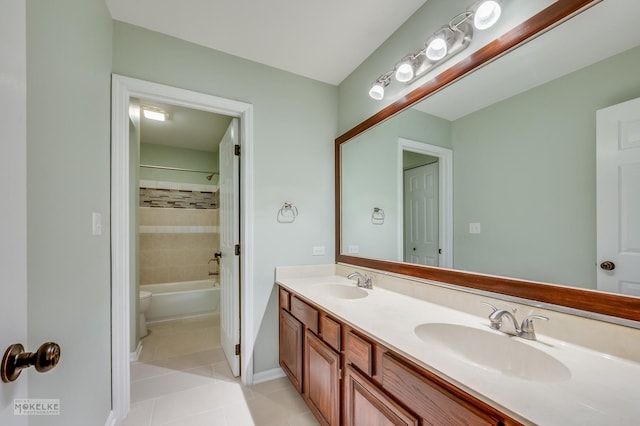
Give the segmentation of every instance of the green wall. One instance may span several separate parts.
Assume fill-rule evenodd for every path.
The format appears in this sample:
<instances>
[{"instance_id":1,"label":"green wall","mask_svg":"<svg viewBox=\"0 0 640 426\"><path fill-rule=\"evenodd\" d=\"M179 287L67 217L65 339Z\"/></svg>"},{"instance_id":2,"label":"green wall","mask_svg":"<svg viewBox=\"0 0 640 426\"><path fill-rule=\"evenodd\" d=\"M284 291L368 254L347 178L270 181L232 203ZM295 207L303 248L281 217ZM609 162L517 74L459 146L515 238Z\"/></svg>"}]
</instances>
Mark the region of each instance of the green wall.
<instances>
[{"instance_id":1,"label":"green wall","mask_svg":"<svg viewBox=\"0 0 640 426\"><path fill-rule=\"evenodd\" d=\"M255 347L253 363L255 373L278 367L277 334L277 296L274 290L274 267L281 265L332 263L334 250L333 233L333 141L336 136L337 110L337 88L171 37L120 22L114 22L113 69L114 73L249 103L254 106L254 168L253 172L254 234L254 277L244 277L253 290L255 307L254 313ZM294 202L300 213L293 224L281 224L276 221L276 213L285 201ZM312 256L312 246L325 245L327 256Z\"/></svg>"},{"instance_id":2,"label":"green wall","mask_svg":"<svg viewBox=\"0 0 640 426\"><path fill-rule=\"evenodd\" d=\"M399 163L398 138L402 138L449 148L451 143L451 125L449 121L411 109L392 118L342 146L342 163L350 165L341 169L342 185L341 210L349 213L342 216L342 253L348 253L349 246L355 245L359 247L359 255L372 258L398 260L398 222L402 213L398 211L398 175L397 168ZM372 224L371 217L374 207L382 208L386 214L384 224Z\"/></svg>"},{"instance_id":3,"label":"green wall","mask_svg":"<svg viewBox=\"0 0 640 426\"><path fill-rule=\"evenodd\" d=\"M212 152L166 146L154 144L140 144L140 164L160 166L217 172L219 168L218 161L218 152ZM207 174L188 172L146 168L140 167L140 179L209 185L214 185L218 183L218 175L214 175L211 180L206 180Z\"/></svg>"},{"instance_id":4,"label":"green wall","mask_svg":"<svg viewBox=\"0 0 640 426\"><path fill-rule=\"evenodd\" d=\"M35 350L45 341L55 341L61 345L61 361L55 369L40 375L32 369L28 372L29 398L60 398L61 416L30 416L29 425L100 425L105 423L111 408L110 249L109 225L110 205L110 83L112 40L112 20L103 0L28 0L27 5L27 176L28 341L26 349ZM103 234L98 237L91 234L92 212L102 213Z\"/></svg>"},{"instance_id":5,"label":"green wall","mask_svg":"<svg viewBox=\"0 0 640 426\"><path fill-rule=\"evenodd\" d=\"M640 48L635 48L457 120L452 124L452 144L454 155L454 264L456 268L596 289L596 231L595 114L598 109L640 97ZM481 222L481 234L468 234L469 222Z\"/></svg>"}]
</instances>

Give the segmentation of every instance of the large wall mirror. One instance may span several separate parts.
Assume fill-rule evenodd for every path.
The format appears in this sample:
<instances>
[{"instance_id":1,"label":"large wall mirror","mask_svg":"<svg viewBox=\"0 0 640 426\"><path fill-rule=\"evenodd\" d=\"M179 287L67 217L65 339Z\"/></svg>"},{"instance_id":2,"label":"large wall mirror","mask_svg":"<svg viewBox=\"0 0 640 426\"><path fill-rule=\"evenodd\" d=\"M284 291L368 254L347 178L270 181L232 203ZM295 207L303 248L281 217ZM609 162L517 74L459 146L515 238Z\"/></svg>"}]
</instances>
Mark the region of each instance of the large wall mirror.
<instances>
[{"instance_id":1,"label":"large wall mirror","mask_svg":"<svg viewBox=\"0 0 640 426\"><path fill-rule=\"evenodd\" d=\"M440 281L633 321L640 321L640 194L640 166L640 153L634 163L623 166L606 163L612 155L605 142L612 139L614 147L640 151L640 101L632 101L640 97L640 27L634 21L640 10L640 3L631 0L578 1L559 0L508 33L384 109L336 140L336 261ZM625 186L625 198L610 198L603 167L610 167ZM621 222L606 231L601 222ZM617 266L612 272L604 262L610 260ZM615 234L618 239L612 243L604 241ZM621 250L602 249L607 244ZM604 208L618 209L604 214Z\"/></svg>"}]
</instances>

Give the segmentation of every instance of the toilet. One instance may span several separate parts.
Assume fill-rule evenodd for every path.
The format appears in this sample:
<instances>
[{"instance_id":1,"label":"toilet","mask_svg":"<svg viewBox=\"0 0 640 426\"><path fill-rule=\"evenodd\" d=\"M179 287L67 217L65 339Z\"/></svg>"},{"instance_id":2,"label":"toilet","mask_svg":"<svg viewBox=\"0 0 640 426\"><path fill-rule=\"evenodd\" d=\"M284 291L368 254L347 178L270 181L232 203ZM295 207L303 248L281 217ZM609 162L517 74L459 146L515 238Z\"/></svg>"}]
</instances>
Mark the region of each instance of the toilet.
<instances>
[{"instance_id":1,"label":"toilet","mask_svg":"<svg viewBox=\"0 0 640 426\"><path fill-rule=\"evenodd\" d=\"M149 307L151 302L152 293L147 291L139 291L139 338L145 337L148 333L145 314Z\"/></svg>"}]
</instances>

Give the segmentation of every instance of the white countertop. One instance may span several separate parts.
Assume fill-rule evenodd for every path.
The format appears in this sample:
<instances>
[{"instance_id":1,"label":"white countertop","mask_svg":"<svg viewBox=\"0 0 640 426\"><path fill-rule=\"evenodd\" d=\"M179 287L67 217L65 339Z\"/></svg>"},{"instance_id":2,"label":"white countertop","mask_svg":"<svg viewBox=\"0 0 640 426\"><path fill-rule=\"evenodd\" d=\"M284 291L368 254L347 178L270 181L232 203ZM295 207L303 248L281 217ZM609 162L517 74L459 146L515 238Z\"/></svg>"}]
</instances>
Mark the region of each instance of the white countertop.
<instances>
[{"instance_id":1,"label":"white countertop","mask_svg":"<svg viewBox=\"0 0 640 426\"><path fill-rule=\"evenodd\" d=\"M327 274L322 268L310 267L306 277L301 266L294 274L276 272L276 282L319 306L338 319L358 329L386 346L447 380L499 410L526 424L553 425L640 425L640 364L554 339L538 334L537 342L512 337L551 356L568 368L569 374L555 381L534 381L512 376L477 364L444 347L426 343L413 332L416 327L426 323L443 323L461 325L492 333L503 334L489 329L489 318L476 316L381 288L366 289L367 297L356 299L340 299L317 292L317 285L330 283L354 286L354 282L342 276Z\"/></svg>"}]
</instances>

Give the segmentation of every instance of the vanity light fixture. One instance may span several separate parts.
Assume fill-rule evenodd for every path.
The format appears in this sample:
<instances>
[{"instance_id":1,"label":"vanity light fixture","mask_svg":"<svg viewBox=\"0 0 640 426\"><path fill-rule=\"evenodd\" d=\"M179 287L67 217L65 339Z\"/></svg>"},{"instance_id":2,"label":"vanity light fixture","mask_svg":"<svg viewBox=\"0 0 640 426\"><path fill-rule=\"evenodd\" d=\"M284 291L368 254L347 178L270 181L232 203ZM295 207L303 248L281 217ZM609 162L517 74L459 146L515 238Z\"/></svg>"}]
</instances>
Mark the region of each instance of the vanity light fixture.
<instances>
[{"instance_id":1,"label":"vanity light fixture","mask_svg":"<svg viewBox=\"0 0 640 426\"><path fill-rule=\"evenodd\" d=\"M394 73L391 71L381 76L373 82L370 88L369 93L370 97L376 100L380 100L384 98L384 92L385 88L390 84L391 75Z\"/></svg>"},{"instance_id":2,"label":"vanity light fixture","mask_svg":"<svg viewBox=\"0 0 640 426\"><path fill-rule=\"evenodd\" d=\"M160 121L166 121L168 118L168 113L162 109L146 106L142 107L144 117L151 120Z\"/></svg>"},{"instance_id":3,"label":"vanity light fixture","mask_svg":"<svg viewBox=\"0 0 640 426\"><path fill-rule=\"evenodd\" d=\"M446 56L448 52L448 45L446 37L446 30L448 29L443 28L433 35L431 39L427 42L426 47L425 53L427 58L433 61L437 61L440 60Z\"/></svg>"},{"instance_id":4,"label":"vanity light fixture","mask_svg":"<svg viewBox=\"0 0 640 426\"><path fill-rule=\"evenodd\" d=\"M501 11L500 0L485 0L476 2L472 7L471 13L473 13L474 19L474 27L479 30L484 30L493 26L499 19L501 15Z\"/></svg>"},{"instance_id":5,"label":"vanity light fixture","mask_svg":"<svg viewBox=\"0 0 640 426\"><path fill-rule=\"evenodd\" d=\"M372 83L369 90L369 96L375 100L383 100L385 93L385 89L390 83L390 78L393 74L398 82L408 84L414 81L419 77L468 47L472 40L474 28L481 30L488 29L498 21L501 15L501 0L477 0L468 10L453 17L446 25L439 29L426 40L423 48L415 53L406 55L395 65L393 70L383 74Z\"/></svg>"},{"instance_id":6,"label":"vanity light fixture","mask_svg":"<svg viewBox=\"0 0 640 426\"><path fill-rule=\"evenodd\" d=\"M415 58L411 53L403 58L398 62L394 68L395 72L395 77L397 81L402 82L407 82L413 79L414 75L414 62Z\"/></svg>"}]
</instances>

